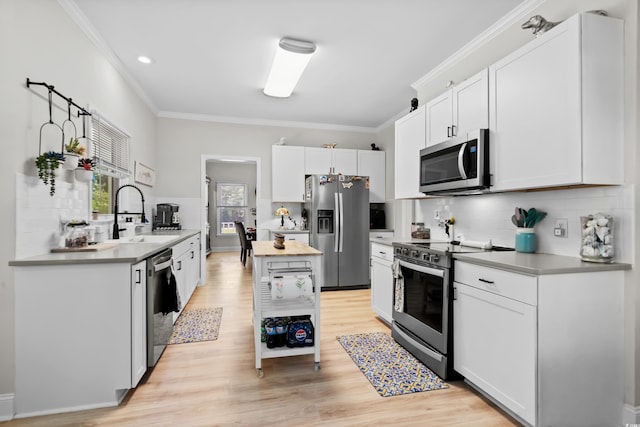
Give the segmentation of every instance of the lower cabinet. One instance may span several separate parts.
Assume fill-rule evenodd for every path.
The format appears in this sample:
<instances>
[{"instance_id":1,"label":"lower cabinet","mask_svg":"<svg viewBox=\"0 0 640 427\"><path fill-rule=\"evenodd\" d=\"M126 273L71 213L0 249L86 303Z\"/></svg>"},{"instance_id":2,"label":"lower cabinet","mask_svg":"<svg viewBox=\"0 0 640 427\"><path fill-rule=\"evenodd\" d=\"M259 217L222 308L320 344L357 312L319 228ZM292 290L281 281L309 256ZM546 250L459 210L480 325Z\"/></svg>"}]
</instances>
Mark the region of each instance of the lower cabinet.
<instances>
[{"instance_id":1,"label":"lower cabinet","mask_svg":"<svg viewBox=\"0 0 640 427\"><path fill-rule=\"evenodd\" d=\"M371 279L371 308L382 319L391 325L392 319L393 295L393 276L392 271L393 251L391 246L378 243L371 243L370 271Z\"/></svg>"},{"instance_id":2,"label":"lower cabinet","mask_svg":"<svg viewBox=\"0 0 640 427\"><path fill-rule=\"evenodd\" d=\"M146 304L145 261L133 265L129 263L112 263L20 266L14 268L15 278L15 396L14 409L16 417L22 417L118 405L129 389L134 388L146 370Z\"/></svg>"},{"instance_id":3,"label":"lower cabinet","mask_svg":"<svg viewBox=\"0 0 640 427\"><path fill-rule=\"evenodd\" d=\"M147 368L147 302L146 261L141 261L131 267L131 352L131 381L132 387L135 387L145 373Z\"/></svg>"},{"instance_id":4,"label":"lower cabinet","mask_svg":"<svg viewBox=\"0 0 640 427\"><path fill-rule=\"evenodd\" d=\"M175 276L181 303L181 310L173 314L175 322L188 302L200 280L200 254L201 250L200 243L200 235L198 234L187 239L172 246L174 271Z\"/></svg>"},{"instance_id":5,"label":"lower cabinet","mask_svg":"<svg viewBox=\"0 0 640 427\"><path fill-rule=\"evenodd\" d=\"M591 426L618 425L622 424L623 388L623 271L613 271L540 275L534 276L456 261L454 289L454 368L471 384L526 425L537 426Z\"/></svg>"}]
</instances>

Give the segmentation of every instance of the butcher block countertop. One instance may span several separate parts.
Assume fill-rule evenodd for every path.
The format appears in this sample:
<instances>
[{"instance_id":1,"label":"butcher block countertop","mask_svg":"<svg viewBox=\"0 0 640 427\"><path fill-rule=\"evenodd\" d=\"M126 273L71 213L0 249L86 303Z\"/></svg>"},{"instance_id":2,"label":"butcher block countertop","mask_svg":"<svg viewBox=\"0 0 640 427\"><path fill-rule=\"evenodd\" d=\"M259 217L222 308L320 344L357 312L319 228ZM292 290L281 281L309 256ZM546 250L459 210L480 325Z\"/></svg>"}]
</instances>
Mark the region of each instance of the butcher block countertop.
<instances>
[{"instance_id":1,"label":"butcher block countertop","mask_svg":"<svg viewBox=\"0 0 640 427\"><path fill-rule=\"evenodd\" d=\"M322 255L322 252L304 243L294 240L284 241L285 249L276 249L274 246L274 240L270 241L252 241L253 256L259 257L262 256L268 257L275 256L299 256L318 255Z\"/></svg>"}]
</instances>

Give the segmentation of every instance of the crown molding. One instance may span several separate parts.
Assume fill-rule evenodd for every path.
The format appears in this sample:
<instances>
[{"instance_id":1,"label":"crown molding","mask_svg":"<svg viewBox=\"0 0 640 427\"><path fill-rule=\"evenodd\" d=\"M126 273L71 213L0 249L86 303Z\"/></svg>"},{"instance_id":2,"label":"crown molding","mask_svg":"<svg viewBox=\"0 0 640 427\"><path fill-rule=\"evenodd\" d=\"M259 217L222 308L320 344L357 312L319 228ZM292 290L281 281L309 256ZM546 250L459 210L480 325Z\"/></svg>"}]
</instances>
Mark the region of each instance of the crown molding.
<instances>
[{"instance_id":1,"label":"crown molding","mask_svg":"<svg viewBox=\"0 0 640 427\"><path fill-rule=\"evenodd\" d=\"M282 121L276 120L243 118L237 117L187 113L164 111L159 111L157 116L163 118L222 123L261 126L283 127L296 128L325 130L351 132L366 133L375 134L378 128L340 125L308 122Z\"/></svg>"},{"instance_id":2,"label":"crown molding","mask_svg":"<svg viewBox=\"0 0 640 427\"><path fill-rule=\"evenodd\" d=\"M441 63L434 68L429 72L410 86L414 89L417 90L432 79L449 69L469 56L475 51L500 35L513 25L520 22L523 18L527 16L547 1L545 0L527 0L519 5L506 15Z\"/></svg>"},{"instance_id":3,"label":"crown molding","mask_svg":"<svg viewBox=\"0 0 640 427\"><path fill-rule=\"evenodd\" d=\"M104 40L95 28L73 0L58 0L58 2L65 11L84 33L88 38L98 49L131 87L132 89L156 116L158 113L158 109L146 93L131 74L127 70L117 56Z\"/></svg>"}]
</instances>

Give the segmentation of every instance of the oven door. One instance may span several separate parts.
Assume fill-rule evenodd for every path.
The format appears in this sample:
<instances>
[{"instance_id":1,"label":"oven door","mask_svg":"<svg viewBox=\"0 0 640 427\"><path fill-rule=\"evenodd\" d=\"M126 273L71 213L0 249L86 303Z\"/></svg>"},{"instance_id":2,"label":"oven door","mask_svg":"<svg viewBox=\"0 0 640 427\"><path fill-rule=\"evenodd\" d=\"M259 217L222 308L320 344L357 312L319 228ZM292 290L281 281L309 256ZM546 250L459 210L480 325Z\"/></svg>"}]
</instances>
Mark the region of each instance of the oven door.
<instances>
[{"instance_id":1,"label":"oven door","mask_svg":"<svg viewBox=\"0 0 640 427\"><path fill-rule=\"evenodd\" d=\"M394 322L398 324L428 345L444 354L447 354L447 338L449 326L449 269L437 268L400 260L399 263L403 278L403 296L402 311L397 311L395 306L392 317Z\"/></svg>"}]
</instances>

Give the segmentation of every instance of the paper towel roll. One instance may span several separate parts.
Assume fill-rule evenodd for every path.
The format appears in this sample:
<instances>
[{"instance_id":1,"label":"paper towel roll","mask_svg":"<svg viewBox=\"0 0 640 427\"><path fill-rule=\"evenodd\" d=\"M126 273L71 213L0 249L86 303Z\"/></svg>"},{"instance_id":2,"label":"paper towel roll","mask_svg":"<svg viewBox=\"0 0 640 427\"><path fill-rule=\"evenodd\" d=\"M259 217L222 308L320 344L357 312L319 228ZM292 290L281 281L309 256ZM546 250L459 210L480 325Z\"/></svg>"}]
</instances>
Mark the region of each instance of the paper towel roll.
<instances>
[{"instance_id":1,"label":"paper towel roll","mask_svg":"<svg viewBox=\"0 0 640 427\"><path fill-rule=\"evenodd\" d=\"M310 296L313 291L312 286L312 280L310 276L306 275L296 275L294 276L274 276L271 282L271 294L272 300L277 300L303 298Z\"/></svg>"}]
</instances>

